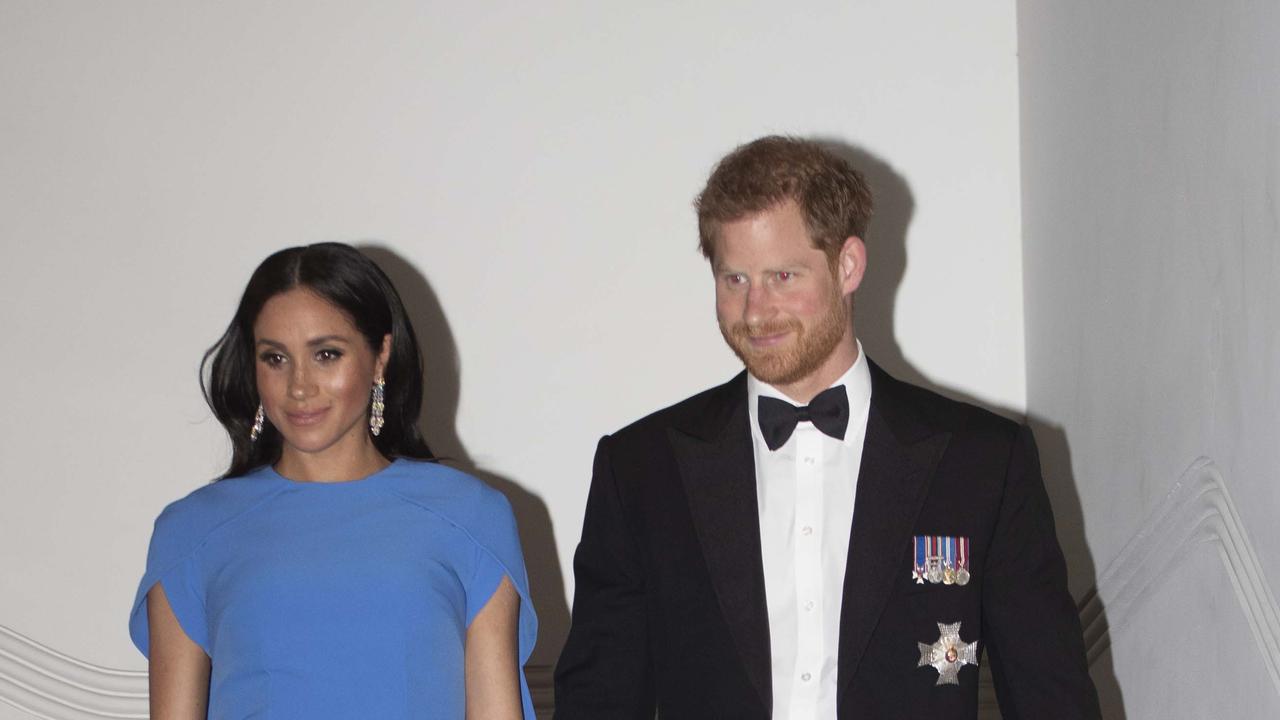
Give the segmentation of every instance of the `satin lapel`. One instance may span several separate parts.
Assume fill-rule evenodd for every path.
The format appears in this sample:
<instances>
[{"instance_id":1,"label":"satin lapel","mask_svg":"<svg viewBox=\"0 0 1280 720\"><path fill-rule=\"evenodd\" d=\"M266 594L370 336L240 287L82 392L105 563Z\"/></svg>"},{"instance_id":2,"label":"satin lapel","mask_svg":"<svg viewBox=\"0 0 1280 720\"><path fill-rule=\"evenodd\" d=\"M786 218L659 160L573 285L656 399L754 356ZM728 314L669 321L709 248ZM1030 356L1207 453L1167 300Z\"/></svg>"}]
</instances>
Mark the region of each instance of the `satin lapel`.
<instances>
[{"instance_id":1,"label":"satin lapel","mask_svg":"<svg viewBox=\"0 0 1280 720\"><path fill-rule=\"evenodd\" d=\"M842 695L856 671L897 579L893 573L906 571L905 558L909 552L912 529L929 489L935 469L950 438L950 433L932 433L903 414L888 407L894 402L892 385L897 383L875 368L872 401L858 481L849 550L843 587L838 663L838 685Z\"/></svg>"},{"instance_id":2,"label":"satin lapel","mask_svg":"<svg viewBox=\"0 0 1280 720\"><path fill-rule=\"evenodd\" d=\"M709 426L689 431L670 429L670 437L700 544L721 609L741 656L748 675L766 707L771 707L771 663L768 622L762 565L753 452L747 415L745 382L730 384L741 390L727 395L723 412L708 412Z\"/></svg>"}]
</instances>

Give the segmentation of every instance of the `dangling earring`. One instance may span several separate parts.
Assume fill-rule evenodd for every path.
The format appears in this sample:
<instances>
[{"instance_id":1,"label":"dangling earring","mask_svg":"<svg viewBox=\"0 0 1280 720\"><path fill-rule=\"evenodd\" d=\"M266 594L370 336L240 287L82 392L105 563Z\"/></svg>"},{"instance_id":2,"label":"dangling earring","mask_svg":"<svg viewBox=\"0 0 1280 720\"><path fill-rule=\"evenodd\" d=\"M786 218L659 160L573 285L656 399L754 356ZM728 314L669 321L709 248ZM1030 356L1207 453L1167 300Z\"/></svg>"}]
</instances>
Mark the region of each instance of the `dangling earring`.
<instances>
[{"instance_id":1,"label":"dangling earring","mask_svg":"<svg viewBox=\"0 0 1280 720\"><path fill-rule=\"evenodd\" d=\"M263 406L259 403L255 416L253 425L250 434L250 441L256 441L260 436L264 429L265 417Z\"/></svg>"},{"instance_id":2,"label":"dangling earring","mask_svg":"<svg viewBox=\"0 0 1280 720\"><path fill-rule=\"evenodd\" d=\"M384 393L385 385L385 379L379 378L373 387L372 392L371 413L369 422L370 430L373 436L378 436L385 423L383 415L385 407L384 402L385 397Z\"/></svg>"}]
</instances>

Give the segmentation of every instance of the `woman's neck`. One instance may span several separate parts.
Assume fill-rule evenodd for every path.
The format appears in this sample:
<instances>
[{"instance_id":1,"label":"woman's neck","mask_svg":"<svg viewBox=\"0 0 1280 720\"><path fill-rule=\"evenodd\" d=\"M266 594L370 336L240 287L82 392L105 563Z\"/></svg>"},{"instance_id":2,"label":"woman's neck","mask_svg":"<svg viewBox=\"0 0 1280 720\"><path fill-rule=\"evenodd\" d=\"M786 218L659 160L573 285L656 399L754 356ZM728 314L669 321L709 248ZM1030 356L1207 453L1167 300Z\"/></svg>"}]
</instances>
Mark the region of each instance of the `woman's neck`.
<instances>
[{"instance_id":1,"label":"woman's neck","mask_svg":"<svg viewBox=\"0 0 1280 720\"><path fill-rule=\"evenodd\" d=\"M274 468L282 477L301 482L345 482L367 477L387 467L391 462L380 453L371 441L367 440L354 448L332 447L320 452L312 453L304 452L285 446Z\"/></svg>"}]
</instances>

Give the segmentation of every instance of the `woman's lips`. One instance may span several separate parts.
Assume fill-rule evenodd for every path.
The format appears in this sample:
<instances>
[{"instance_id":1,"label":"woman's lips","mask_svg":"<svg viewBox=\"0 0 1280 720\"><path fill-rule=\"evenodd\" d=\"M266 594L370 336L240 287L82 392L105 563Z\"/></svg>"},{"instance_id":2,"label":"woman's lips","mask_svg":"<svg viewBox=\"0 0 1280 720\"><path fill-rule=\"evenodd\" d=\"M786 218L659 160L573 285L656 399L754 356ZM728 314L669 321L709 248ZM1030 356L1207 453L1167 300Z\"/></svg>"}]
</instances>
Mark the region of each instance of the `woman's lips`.
<instances>
[{"instance_id":1,"label":"woman's lips","mask_svg":"<svg viewBox=\"0 0 1280 720\"><path fill-rule=\"evenodd\" d=\"M291 425L300 426L306 426L313 425L321 421L328 411L328 407L324 409L301 412L286 412L286 416Z\"/></svg>"}]
</instances>

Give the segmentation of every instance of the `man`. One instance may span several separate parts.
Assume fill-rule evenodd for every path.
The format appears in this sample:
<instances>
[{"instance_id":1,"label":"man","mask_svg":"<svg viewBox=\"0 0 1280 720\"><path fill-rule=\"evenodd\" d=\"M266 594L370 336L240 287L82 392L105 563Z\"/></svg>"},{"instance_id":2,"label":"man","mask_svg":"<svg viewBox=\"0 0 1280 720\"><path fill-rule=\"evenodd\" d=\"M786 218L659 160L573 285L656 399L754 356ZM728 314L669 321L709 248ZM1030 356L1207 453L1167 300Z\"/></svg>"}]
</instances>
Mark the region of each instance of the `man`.
<instances>
[{"instance_id":1,"label":"man","mask_svg":"<svg viewBox=\"0 0 1280 720\"><path fill-rule=\"evenodd\" d=\"M854 333L853 298L867 265L864 237L873 202L859 173L812 142L769 136L738 148L719 163L697 201L701 249L712 265L721 333L747 369L732 380L638 421L600 441L575 568L576 589L572 627L556 672L556 719L679 718L975 718L978 661L991 662L1004 718L1098 718L1098 700L1087 671L1081 632L1029 429L987 412L896 381L867 359Z\"/></svg>"}]
</instances>

